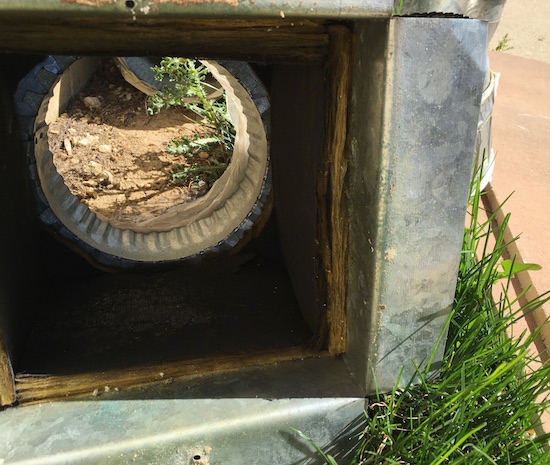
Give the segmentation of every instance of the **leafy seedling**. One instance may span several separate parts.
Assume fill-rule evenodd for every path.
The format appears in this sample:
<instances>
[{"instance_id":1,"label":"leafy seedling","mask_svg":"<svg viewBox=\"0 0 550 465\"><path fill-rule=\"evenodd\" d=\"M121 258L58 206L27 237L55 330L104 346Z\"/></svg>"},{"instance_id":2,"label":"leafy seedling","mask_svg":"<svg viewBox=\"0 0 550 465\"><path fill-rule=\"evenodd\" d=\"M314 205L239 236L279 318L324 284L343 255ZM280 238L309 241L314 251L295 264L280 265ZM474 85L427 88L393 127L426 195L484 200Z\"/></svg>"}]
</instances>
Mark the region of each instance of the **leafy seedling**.
<instances>
[{"instance_id":1,"label":"leafy seedling","mask_svg":"<svg viewBox=\"0 0 550 465\"><path fill-rule=\"evenodd\" d=\"M195 114L204 131L190 138L183 136L170 142L166 148L169 153L176 155L184 155L190 159L188 164L182 165L172 170L171 175L173 181L179 184L188 184L193 181L202 180L210 185L221 176L229 164L233 152L235 137L235 131L228 113L225 93L219 98L211 98L212 92L219 90L214 86L206 81L211 76L208 68L196 60L186 58L164 57L158 66L151 67L155 74L155 78L161 82L166 76L172 85L163 87L162 91L150 97L148 104L148 111L151 115L159 113L163 109L178 106L189 110Z\"/></svg>"}]
</instances>

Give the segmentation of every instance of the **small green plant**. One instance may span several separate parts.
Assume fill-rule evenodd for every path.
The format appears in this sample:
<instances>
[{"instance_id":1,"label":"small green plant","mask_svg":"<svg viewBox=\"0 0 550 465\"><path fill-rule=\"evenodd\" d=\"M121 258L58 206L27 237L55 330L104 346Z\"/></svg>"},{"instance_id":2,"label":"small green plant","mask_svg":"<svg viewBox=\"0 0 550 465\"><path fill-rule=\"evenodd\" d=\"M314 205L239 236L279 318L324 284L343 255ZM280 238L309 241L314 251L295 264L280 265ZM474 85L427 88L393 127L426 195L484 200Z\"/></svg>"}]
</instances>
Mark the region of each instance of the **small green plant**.
<instances>
[{"instance_id":1,"label":"small green plant","mask_svg":"<svg viewBox=\"0 0 550 465\"><path fill-rule=\"evenodd\" d=\"M235 131L227 111L227 105L225 94L219 99L210 98L209 94L218 89L205 81L210 75L208 68L194 59L171 57L164 57L158 65L151 68L155 73L155 78L161 82L166 76L173 85L169 86L164 86L163 91L151 96L148 103L148 111L151 115L159 113L163 109L175 106L181 106L191 111L199 117L199 124L203 127L204 131L190 138L183 136L170 142L166 148L169 153L176 155L184 154L188 160L186 164L173 169L171 173L172 180L177 183L184 184L201 180L210 185L223 174L229 163L233 152L235 136Z\"/></svg>"},{"instance_id":2,"label":"small green plant","mask_svg":"<svg viewBox=\"0 0 550 465\"><path fill-rule=\"evenodd\" d=\"M514 47L509 45L509 43L512 39L509 36L507 32L503 37L503 38L499 40L497 45L495 49L495 51L499 52L503 52L508 51L513 49Z\"/></svg>"},{"instance_id":3,"label":"small green plant","mask_svg":"<svg viewBox=\"0 0 550 465\"><path fill-rule=\"evenodd\" d=\"M321 448L310 438L302 432L296 429L291 429L298 435L312 446L314 447L314 448L320 455L327 465L338 465L336 461L331 455L327 454L325 454Z\"/></svg>"},{"instance_id":4,"label":"small green plant","mask_svg":"<svg viewBox=\"0 0 550 465\"><path fill-rule=\"evenodd\" d=\"M400 15L402 13L404 2L404 0L399 0L399 3L397 3L397 0L395 0L395 3L393 7L392 8L392 16Z\"/></svg>"},{"instance_id":5,"label":"small green plant","mask_svg":"<svg viewBox=\"0 0 550 465\"><path fill-rule=\"evenodd\" d=\"M433 354L426 368L418 371L420 384L394 388L389 394L379 393L369 400L365 416L365 426L352 465L393 464L420 465L499 464L530 464L545 465L550 463L549 434L535 434L541 414L550 408L549 389L550 361L543 362L535 370L531 363L534 359L529 347L539 338L539 330L512 338L508 335L513 324L548 301L549 297L545 295L519 306L525 293L511 300L508 292L513 274L530 269L538 269L537 265L516 263L502 258L508 244L503 239L509 216L497 227L492 226L496 212L486 221L481 221L481 197L478 179L471 202L469 226L465 229L463 247L454 304L449 320L446 348L439 375L430 375ZM501 298L494 299L494 286L501 284ZM333 457L322 455L322 459L329 465L335 464ZM490 236L495 238L494 246L490 247Z\"/></svg>"}]
</instances>

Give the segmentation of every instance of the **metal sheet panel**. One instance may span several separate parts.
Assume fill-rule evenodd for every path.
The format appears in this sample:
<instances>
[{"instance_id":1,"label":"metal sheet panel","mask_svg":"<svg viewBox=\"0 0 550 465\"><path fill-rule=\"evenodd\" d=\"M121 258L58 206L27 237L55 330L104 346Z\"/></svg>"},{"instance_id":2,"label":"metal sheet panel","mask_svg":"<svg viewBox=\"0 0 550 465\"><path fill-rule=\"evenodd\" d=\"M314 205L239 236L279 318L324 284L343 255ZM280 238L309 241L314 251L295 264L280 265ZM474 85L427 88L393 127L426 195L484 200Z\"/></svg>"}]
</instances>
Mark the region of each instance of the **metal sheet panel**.
<instances>
[{"instance_id":1,"label":"metal sheet panel","mask_svg":"<svg viewBox=\"0 0 550 465\"><path fill-rule=\"evenodd\" d=\"M348 298L348 361L368 392L373 392L376 383L381 390L391 389L403 369L401 384L406 383L415 375L415 364L421 365L426 362L443 331L454 296L470 182L479 109L484 79L488 71L486 55L486 24L479 20L439 18L395 18L388 22L380 21L373 27L365 23L357 27L357 51L352 100L350 183L350 272ZM435 361L441 360L444 343L437 350ZM389 29L388 39L384 39L384 29Z\"/></svg>"},{"instance_id":2,"label":"metal sheet panel","mask_svg":"<svg viewBox=\"0 0 550 465\"><path fill-rule=\"evenodd\" d=\"M20 0L0 0L0 15L11 13L46 16L67 14L73 16L104 16L112 19L118 16L131 18L135 20L173 17L221 19L236 18L248 19L257 18L295 18L299 17L318 18L345 19L389 16L393 5L393 0L283 0L276 2L269 0L220 0L216 1L200 0L135 0L127 1L105 0L42 0L38 1Z\"/></svg>"},{"instance_id":3,"label":"metal sheet panel","mask_svg":"<svg viewBox=\"0 0 550 465\"><path fill-rule=\"evenodd\" d=\"M0 417L0 463L24 465L81 463L96 464L178 464L223 465L262 464L292 465L320 463L313 448L295 434L291 428L302 430L339 460L349 461L356 445L364 407L364 399L329 398L325 399L227 399L108 401L61 402L7 410Z\"/></svg>"}]
</instances>

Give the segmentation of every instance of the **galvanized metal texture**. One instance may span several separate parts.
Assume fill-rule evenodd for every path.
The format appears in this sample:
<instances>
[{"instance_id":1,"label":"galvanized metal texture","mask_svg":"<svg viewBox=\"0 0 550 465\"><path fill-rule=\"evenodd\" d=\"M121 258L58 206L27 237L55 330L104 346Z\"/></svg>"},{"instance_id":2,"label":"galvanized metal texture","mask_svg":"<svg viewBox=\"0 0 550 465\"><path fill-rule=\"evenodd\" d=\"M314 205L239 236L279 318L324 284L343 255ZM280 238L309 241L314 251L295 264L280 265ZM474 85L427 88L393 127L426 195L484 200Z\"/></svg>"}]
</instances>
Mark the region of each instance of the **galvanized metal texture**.
<instances>
[{"instance_id":1,"label":"galvanized metal texture","mask_svg":"<svg viewBox=\"0 0 550 465\"><path fill-rule=\"evenodd\" d=\"M501 16L502 10L506 0L404 0L402 9L399 13L404 14L438 12L451 12L477 19L482 19L488 21L498 20ZM399 5L399 0L395 2Z\"/></svg>"},{"instance_id":2,"label":"galvanized metal texture","mask_svg":"<svg viewBox=\"0 0 550 465\"><path fill-rule=\"evenodd\" d=\"M416 365L425 366L441 338L434 356L432 368L437 369L444 347L445 325L454 297L473 159L479 109L484 79L488 72L486 53L487 26L483 21L464 19L432 18L396 18L388 25L380 21L377 28L365 23L357 27L356 64L352 94L350 182L350 261L348 303L348 362L369 393L377 386L382 391L391 389L398 380L405 385L416 373Z\"/></svg>"},{"instance_id":3,"label":"galvanized metal texture","mask_svg":"<svg viewBox=\"0 0 550 465\"><path fill-rule=\"evenodd\" d=\"M490 22L499 21L506 0L405 0L400 7L400 0L317 0L292 1L250 0L221 0L214 2L202 0L132 0L128 1L106 0L44 0L32 2L27 0L0 0L0 12L9 13L38 14L60 14L103 15L112 16L117 15L148 19L179 16L186 17L244 17L255 18L294 17L356 19L371 17L388 17L393 10L401 14L440 12L451 12L477 19L483 19Z\"/></svg>"},{"instance_id":4,"label":"galvanized metal texture","mask_svg":"<svg viewBox=\"0 0 550 465\"><path fill-rule=\"evenodd\" d=\"M0 0L0 15L10 13L33 15L39 14L44 16L65 14L69 15L110 16L130 17L136 20L172 17L201 18L244 18L317 18L346 19L376 17L389 17L393 4L392 0L258 0L133 0L122 1L112 0L43 0L39 1L17 0Z\"/></svg>"},{"instance_id":5,"label":"galvanized metal texture","mask_svg":"<svg viewBox=\"0 0 550 465\"><path fill-rule=\"evenodd\" d=\"M53 403L4 411L0 417L0 463L4 465L49 465L82 463L93 464L174 464L227 465L260 464L294 465L319 463L313 448L293 432L292 427L301 430L339 460L350 461L355 448L365 405L363 399L352 398L302 399L223 399L108 401L98 402L90 401Z\"/></svg>"},{"instance_id":6,"label":"galvanized metal texture","mask_svg":"<svg viewBox=\"0 0 550 465\"><path fill-rule=\"evenodd\" d=\"M399 13L404 15L416 13L443 12L450 12L460 14L470 18L486 20L489 24L489 38L492 37L500 19L506 0L404 0L402 8ZM399 4L399 0L396 0L396 4Z\"/></svg>"}]
</instances>

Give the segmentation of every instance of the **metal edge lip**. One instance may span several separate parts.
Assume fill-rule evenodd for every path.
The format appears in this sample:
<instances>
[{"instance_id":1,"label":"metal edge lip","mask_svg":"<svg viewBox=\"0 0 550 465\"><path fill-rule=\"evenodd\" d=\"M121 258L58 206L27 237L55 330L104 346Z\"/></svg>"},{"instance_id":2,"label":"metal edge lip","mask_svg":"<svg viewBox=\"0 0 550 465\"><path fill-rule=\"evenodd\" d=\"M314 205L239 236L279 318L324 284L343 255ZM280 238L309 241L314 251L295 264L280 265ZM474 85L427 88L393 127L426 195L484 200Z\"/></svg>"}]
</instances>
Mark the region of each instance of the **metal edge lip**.
<instances>
[{"instance_id":1,"label":"metal edge lip","mask_svg":"<svg viewBox=\"0 0 550 465\"><path fill-rule=\"evenodd\" d=\"M463 15L475 19L479 19L491 22L498 22L501 16L504 5L507 0L412 0L404 2L400 15L420 14L436 12L441 13L453 13Z\"/></svg>"},{"instance_id":2,"label":"metal edge lip","mask_svg":"<svg viewBox=\"0 0 550 465\"><path fill-rule=\"evenodd\" d=\"M62 2L55 0L42 0L39 6L34 2L16 2L8 0L0 0L0 17L11 14L29 16L35 15L44 18L63 15L67 15L67 19L76 20L83 17L104 17L130 19L134 21L177 18L184 19L270 19L301 18L334 19L389 18L392 12L393 0L280 0L276 1L266 0L155 0L139 0L132 2L133 7L126 6L129 2L110 0L66 0Z\"/></svg>"},{"instance_id":3,"label":"metal edge lip","mask_svg":"<svg viewBox=\"0 0 550 465\"><path fill-rule=\"evenodd\" d=\"M63 463L179 463L209 463L208 454L213 463L302 464L310 461L313 450L300 442L289 441L293 436L292 427L304 431L336 457L350 455L356 443L352 439L361 431L365 402L364 398L315 398L281 399L241 398L237 399L177 399L155 400L58 402L8 410L1 416L2 432L9 432L14 441L0 432L0 464L6 457L6 462L21 465L59 465ZM51 424L55 424L55 442L51 440ZM207 460L192 460L198 454Z\"/></svg>"}]
</instances>

